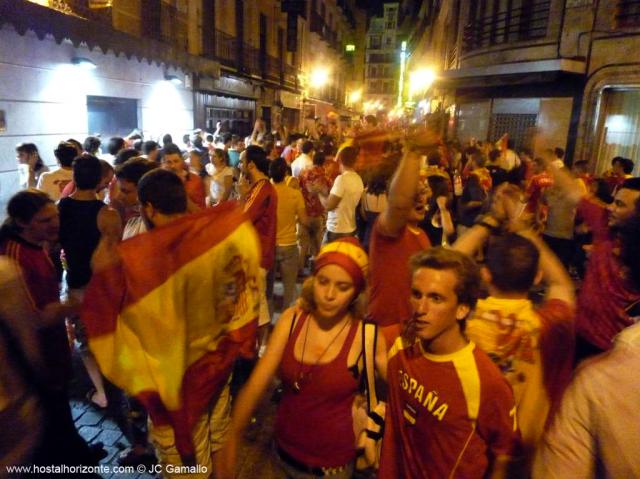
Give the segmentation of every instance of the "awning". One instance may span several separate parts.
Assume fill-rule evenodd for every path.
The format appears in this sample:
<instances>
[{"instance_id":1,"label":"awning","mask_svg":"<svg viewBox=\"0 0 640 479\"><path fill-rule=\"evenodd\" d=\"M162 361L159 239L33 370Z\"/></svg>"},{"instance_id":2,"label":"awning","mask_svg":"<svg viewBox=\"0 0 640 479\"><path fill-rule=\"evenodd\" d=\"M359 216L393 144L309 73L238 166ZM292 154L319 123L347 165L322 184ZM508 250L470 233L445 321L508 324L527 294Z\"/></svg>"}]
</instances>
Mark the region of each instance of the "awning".
<instances>
[{"instance_id":1,"label":"awning","mask_svg":"<svg viewBox=\"0 0 640 479\"><path fill-rule=\"evenodd\" d=\"M98 46L105 55L110 49L116 55L124 54L128 58L135 57L140 61L146 60L149 64L154 63L181 69L188 72L195 72L216 78L220 76L220 64L216 61L189 54L170 44L142 37L135 36L116 30L112 26L65 13L24 0L0 0L0 27L6 23L12 25L21 36L31 29L41 41L49 34L59 43L68 38L75 47L85 44L92 50Z\"/></svg>"},{"instance_id":2,"label":"awning","mask_svg":"<svg viewBox=\"0 0 640 479\"><path fill-rule=\"evenodd\" d=\"M565 59L553 59L536 61L509 63L478 67L471 67L449 70L439 74L433 85L438 88L485 88L506 85L514 85L532 83L541 83L554 81L559 78L568 76L583 77L586 71L586 65L584 61Z\"/></svg>"}]
</instances>

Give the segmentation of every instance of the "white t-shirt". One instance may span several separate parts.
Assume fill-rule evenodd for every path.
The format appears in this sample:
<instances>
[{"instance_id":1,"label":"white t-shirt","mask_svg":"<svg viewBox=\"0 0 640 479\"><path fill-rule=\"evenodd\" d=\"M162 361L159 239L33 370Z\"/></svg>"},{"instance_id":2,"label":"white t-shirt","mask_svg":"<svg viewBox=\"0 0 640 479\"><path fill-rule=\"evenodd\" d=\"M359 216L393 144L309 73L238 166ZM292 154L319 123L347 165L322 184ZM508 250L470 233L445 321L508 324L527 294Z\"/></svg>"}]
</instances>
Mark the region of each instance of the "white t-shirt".
<instances>
[{"instance_id":1,"label":"white t-shirt","mask_svg":"<svg viewBox=\"0 0 640 479\"><path fill-rule=\"evenodd\" d=\"M213 204L217 204L222 198L225 188L225 177L233 177L233 168L226 166L219 170L214 167L210 162L206 169L211 178L210 187L210 196ZM210 164L212 168L209 168Z\"/></svg>"},{"instance_id":2,"label":"white t-shirt","mask_svg":"<svg viewBox=\"0 0 640 479\"><path fill-rule=\"evenodd\" d=\"M293 177L298 178L301 172L306 169L313 167L313 161L310 156L303 153L296 158L291 164L292 174Z\"/></svg>"},{"instance_id":3,"label":"white t-shirt","mask_svg":"<svg viewBox=\"0 0 640 479\"><path fill-rule=\"evenodd\" d=\"M351 233L355 231L356 227L355 212L361 197L364 190L364 186L360 177L355 171L349 170L339 175L336 179L330 193L342 199L334 210L328 212L327 221L327 230L333 233Z\"/></svg>"},{"instance_id":4,"label":"white t-shirt","mask_svg":"<svg viewBox=\"0 0 640 479\"><path fill-rule=\"evenodd\" d=\"M42 173L39 178L37 185L37 189L47 193L54 202L59 200L63 190L68 183L72 181L73 177L73 171L70 169L59 168L49 172Z\"/></svg>"},{"instance_id":5,"label":"white t-shirt","mask_svg":"<svg viewBox=\"0 0 640 479\"><path fill-rule=\"evenodd\" d=\"M146 226L141 216L134 216L128 220L125 226L123 231L123 235L122 239L125 240L138 235L147 231Z\"/></svg>"}]
</instances>

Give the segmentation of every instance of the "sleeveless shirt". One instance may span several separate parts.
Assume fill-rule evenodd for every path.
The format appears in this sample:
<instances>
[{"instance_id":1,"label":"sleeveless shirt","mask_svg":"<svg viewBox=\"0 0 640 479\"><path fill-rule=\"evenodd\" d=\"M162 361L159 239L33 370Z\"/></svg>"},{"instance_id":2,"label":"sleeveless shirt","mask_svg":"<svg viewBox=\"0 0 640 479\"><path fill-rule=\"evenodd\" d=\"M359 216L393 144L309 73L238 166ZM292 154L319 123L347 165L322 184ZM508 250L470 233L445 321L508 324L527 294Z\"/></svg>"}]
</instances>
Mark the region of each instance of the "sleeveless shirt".
<instances>
[{"instance_id":1,"label":"sleeveless shirt","mask_svg":"<svg viewBox=\"0 0 640 479\"><path fill-rule=\"evenodd\" d=\"M298 336L309 319L308 314L302 314L285 348L280 368L280 377L283 383L284 391L276 416L275 437L277 445L292 457L310 467L339 467L354 460L356 453L352 414L352 405L359 388L359 381L350 370L347 364L349 353L360 322L354 321L340 351L335 359L325 364L312 364L302 363L294 357L294 349ZM305 377L300 383L300 391L296 392L293 386L302 371Z\"/></svg>"}]
</instances>

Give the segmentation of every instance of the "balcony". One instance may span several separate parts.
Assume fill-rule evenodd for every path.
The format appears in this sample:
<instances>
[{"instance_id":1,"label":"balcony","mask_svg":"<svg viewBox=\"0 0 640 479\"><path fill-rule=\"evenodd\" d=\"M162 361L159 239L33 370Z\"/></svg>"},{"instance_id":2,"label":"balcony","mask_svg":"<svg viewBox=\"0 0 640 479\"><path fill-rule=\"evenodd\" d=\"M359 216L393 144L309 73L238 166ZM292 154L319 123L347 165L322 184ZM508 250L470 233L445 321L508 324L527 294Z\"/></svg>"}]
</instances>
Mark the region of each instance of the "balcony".
<instances>
[{"instance_id":1,"label":"balcony","mask_svg":"<svg viewBox=\"0 0 640 479\"><path fill-rule=\"evenodd\" d=\"M248 44L243 43L242 50L242 54L241 63L243 72L252 75L256 76L260 76L263 70L263 66L261 61L260 50Z\"/></svg>"},{"instance_id":2,"label":"balcony","mask_svg":"<svg viewBox=\"0 0 640 479\"><path fill-rule=\"evenodd\" d=\"M533 0L530 4L523 7L499 12L472 21L465 26L463 37L463 52L468 52L497 45L543 38L547 35L548 20L550 13L550 1Z\"/></svg>"},{"instance_id":3,"label":"balcony","mask_svg":"<svg viewBox=\"0 0 640 479\"><path fill-rule=\"evenodd\" d=\"M236 67L238 59L238 54L236 38L226 33L219 30L215 30L215 58L223 64L230 67Z\"/></svg>"},{"instance_id":4,"label":"balcony","mask_svg":"<svg viewBox=\"0 0 640 479\"><path fill-rule=\"evenodd\" d=\"M275 81L281 81L282 61L279 59L270 55L266 55L263 60L263 64L262 75L264 79Z\"/></svg>"},{"instance_id":5,"label":"balcony","mask_svg":"<svg viewBox=\"0 0 640 479\"><path fill-rule=\"evenodd\" d=\"M281 78L281 83L286 86L293 88L297 88L298 82L298 70L294 66L284 63L283 66Z\"/></svg>"},{"instance_id":6,"label":"balcony","mask_svg":"<svg viewBox=\"0 0 640 479\"><path fill-rule=\"evenodd\" d=\"M640 0L618 0L615 10L614 17L614 23L616 28L621 28L640 27Z\"/></svg>"}]
</instances>

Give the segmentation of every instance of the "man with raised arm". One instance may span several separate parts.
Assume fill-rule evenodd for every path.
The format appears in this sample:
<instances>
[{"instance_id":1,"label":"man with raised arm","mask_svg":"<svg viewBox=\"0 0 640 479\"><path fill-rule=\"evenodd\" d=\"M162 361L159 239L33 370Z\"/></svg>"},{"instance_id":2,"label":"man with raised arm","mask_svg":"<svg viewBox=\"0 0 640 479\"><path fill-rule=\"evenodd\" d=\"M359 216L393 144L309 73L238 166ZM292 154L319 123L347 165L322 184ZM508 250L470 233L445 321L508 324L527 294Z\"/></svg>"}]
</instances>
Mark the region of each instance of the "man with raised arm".
<instances>
[{"instance_id":1,"label":"man with raised arm","mask_svg":"<svg viewBox=\"0 0 640 479\"><path fill-rule=\"evenodd\" d=\"M389 348L402 331L402 322L410 317L410 306L409 302L410 286L409 259L412 255L431 246L428 237L417 225L425 216L426 206L430 192L420 181L420 166L421 156L416 150L436 144L437 138L432 132L426 131L421 135L409 139L405 145L405 153L391 181L388 196L388 207L380 213L373 228L370 244L370 297L368 313L373 321L380 326Z\"/></svg>"},{"instance_id":2,"label":"man with raised arm","mask_svg":"<svg viewBox=\"0 0 640 479\"><path fill-rule=\"evenodd\" d=\"M583 283L577 299L576 324L576 358L579 360L609 349L616 334L634 323L628 312L629 308L640 299L640 292L630 281L618 256L620 236L620 231L629 222L640 216L640 178L631 178L624 181L616 193L614 203L608 207L587 196L567 171L547 165L549 172L553 175L555 185L563 191L578 207L578 214L589 227L593 235L593 248L590 253Z\"/></svg>"}]
</instances>

